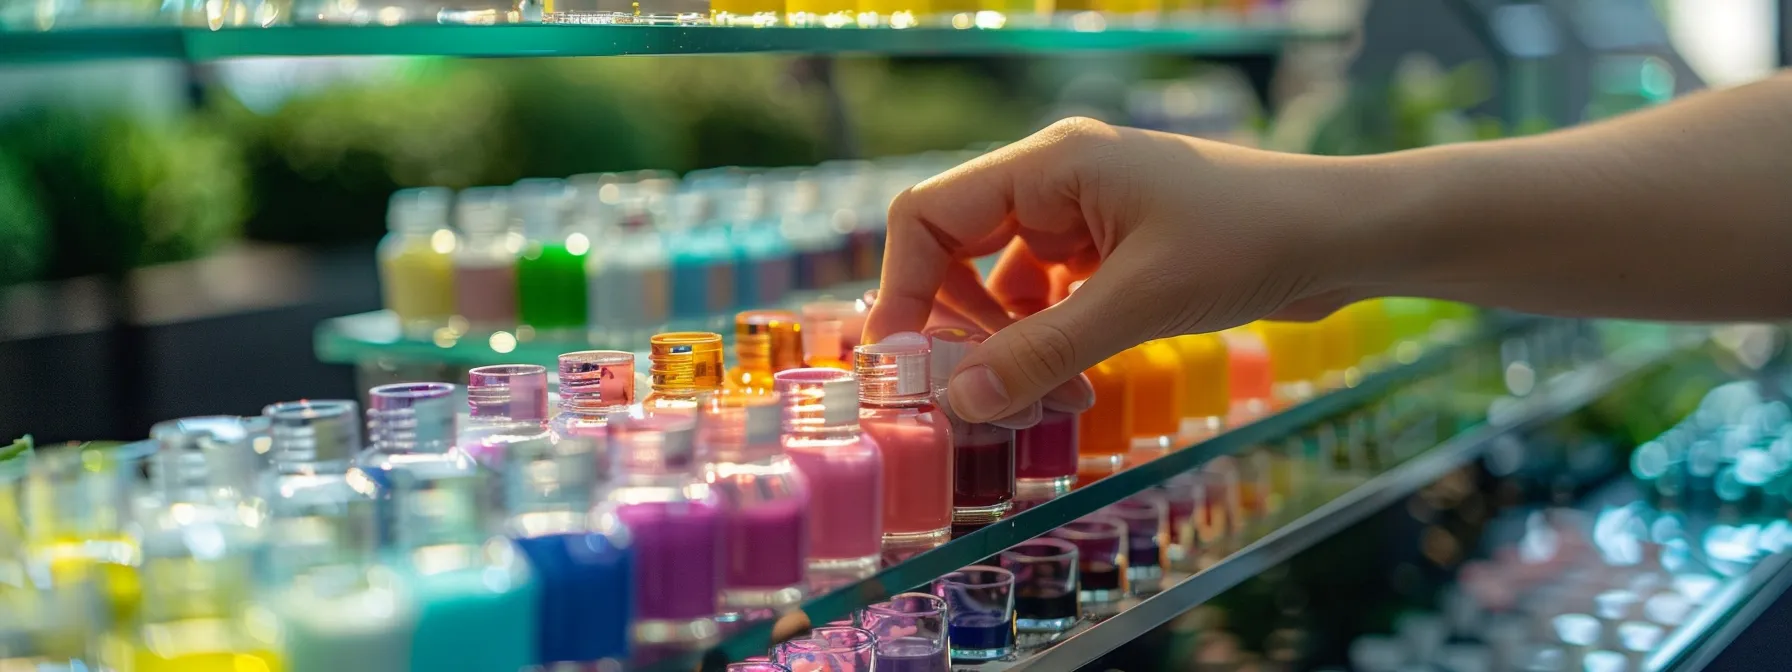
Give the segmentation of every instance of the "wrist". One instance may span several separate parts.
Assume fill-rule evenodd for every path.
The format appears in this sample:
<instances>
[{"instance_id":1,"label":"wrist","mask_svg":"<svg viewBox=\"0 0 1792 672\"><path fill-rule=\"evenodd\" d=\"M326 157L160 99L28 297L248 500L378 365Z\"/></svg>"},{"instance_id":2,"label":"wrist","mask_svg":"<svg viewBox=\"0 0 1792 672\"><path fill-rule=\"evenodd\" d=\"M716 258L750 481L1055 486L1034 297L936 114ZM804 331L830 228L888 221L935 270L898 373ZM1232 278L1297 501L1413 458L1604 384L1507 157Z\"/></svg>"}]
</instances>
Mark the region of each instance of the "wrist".
<instances>
[{"instance_id":1,"label":"wrist","mask_svg":"<svg viewBox=\"0 0 1792 672\"><path fill-rule=\"evenodd\" d=\"M1327 272L1337 288L1356 296L1432 296L1436 291L1426 273L1447 250L1449 233L1443 225L1449 217L1450 186L1453 182L1449 170L1460 162L1440 161L1431 150L1332 159L1329 202L1321 212L1322 247L1328 259Z\"/></svg>"}]
</instances>

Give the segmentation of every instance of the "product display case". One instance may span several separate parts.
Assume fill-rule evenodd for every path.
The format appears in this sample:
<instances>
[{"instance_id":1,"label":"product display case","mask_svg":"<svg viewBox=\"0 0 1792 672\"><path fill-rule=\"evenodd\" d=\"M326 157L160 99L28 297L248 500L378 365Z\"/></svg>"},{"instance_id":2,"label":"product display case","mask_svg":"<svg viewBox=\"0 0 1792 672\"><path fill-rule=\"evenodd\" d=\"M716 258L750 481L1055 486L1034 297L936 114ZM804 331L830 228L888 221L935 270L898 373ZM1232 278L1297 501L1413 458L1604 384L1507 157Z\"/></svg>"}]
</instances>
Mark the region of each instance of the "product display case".
<instances>
[{"instance_id":1,"label":"product display case","mask_svg":"<svg viewBox=\"0 0 1792 672\"><path fill-rule=\"evenodd\" d=\"M869 570L809 572L794 600L668 646L635 651L625 670L715 670L765 655L808 656L788 642L833 646L816 628L852 624L876 635L909 592L933 590L950 602L981 567L1009 567L1018 583L1003 614L1011 641L977 652L952 628L953 670L1107 670L1663 670L1700 668L1789 584L1792 440L1782 364L1759 345L1784 340L1775 327L1724 328L1565 320L1435 307L1432 315L1380 347L1353 351L1326 377L1288 378L1317 391L1274 401L1273 408L1069 486L1016 490L1012 509L990 522L954 525L947 541L886 545ZM895 28L879 12L862 27L717 25L715 12L662 21L607 9L595 20L555 26L526 2L504 20L344 25L294 19L290 5L217 14L191 8L129 20L32 15L25 3L0 3L0 60L15 63L146 57L196 61L265 56L609 56L749 53L962 56L1126 51L1272 60L1304 44L1342 42L1351 32L1290 20L1277 3L1196 3L1153 23L1101 6L939 12ZM639 351L646 374L648 333L719 332L718 347L734 348L736 308L791 308L826 300L860 301L875 287L875 267L722 309L672 315L609 331L581 327L554 334L490 325L410 329L393 310L334 317L318 324L313 341L318 360L357 367L364 384L433 379L465 384L467 369L492 365L563 366L565 353L589 350ZM1083 556L1053 596L1071 601L1067 614L1029 591L1065 576L1032 574L1011 550L1043 537L1071 542ZM1156 534L1108 536L1081 523L1140 515L1159 520ZM125 472L147 471L154 444L142 442L113 449ZM541 401L586 393L563 367L551 382L542 371ZM369 421L375 442L394 436L391 409L371 391ZM474 383L453 404L514 406ZM519 560L508 556L481 571L514 576ZM461 522L440 518L406 522L433 533ZM447 480L439 494L452 504L470 487ZM1115 573L1114 586L1091 586L1097 572ZM629 372L623 399L635 401L636 376Z\"/></svg>"}]
</instances>

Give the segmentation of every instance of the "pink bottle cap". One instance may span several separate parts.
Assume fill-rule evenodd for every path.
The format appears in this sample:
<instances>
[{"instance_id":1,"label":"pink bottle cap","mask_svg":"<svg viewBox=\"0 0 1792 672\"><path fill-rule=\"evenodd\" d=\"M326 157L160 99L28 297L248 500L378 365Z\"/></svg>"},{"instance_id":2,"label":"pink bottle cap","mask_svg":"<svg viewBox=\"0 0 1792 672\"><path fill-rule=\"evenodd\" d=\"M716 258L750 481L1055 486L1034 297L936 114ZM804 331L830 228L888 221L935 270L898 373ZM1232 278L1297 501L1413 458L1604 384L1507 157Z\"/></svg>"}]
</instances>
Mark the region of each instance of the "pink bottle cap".
<instances>
[{"instance_id":1,"label":"pink bottle cap","mask_svg":"<svg viewBox=\"0 0 1792 672\"><path fill-rule=\"evenodd\" d=\"M663 412L641 417L624 414L612 415L607 425L609 448L613 450L616 467L622 473L664 474L685 472L695 468L697 462L694 441L696 417L694 413Z\"/></svg>"},{"instance_id":2,"label":"pink bottle cap","mask_svg":"<svg viewBox=\"0 0 1792 672\"><path fill-rule=\"evenodd\" d=\"M467 393L471 416L477 418L509 419L519 421L540 421L548 417L546 368L538 365L492 365L471 369L468 374Z\"/></svg>"},{"instance_id":3,"label":"pink bottle cap","mask_svg":"<svg viewBox=\"0 0 1792 672\"><path fill-rule=\"evenodd\" d=\"M622 409L633 403L635 399L634 371L635 355L629 352L602 350L593 350L561 354L558 359L558 366L562 407L569 412L587 414L600 414Z\"/></svg>"},{"instance_id":4,"label":"pink bottle cap","mask_svg":"<svg viewBox=\"0 0 1792 672\"><path fill-rule=\"evenodd\" d=\"M774 376L774 386L783 403L783 425L788 432L857 423L859 415L859 382L851 372L830 368L802 368L777 372Z\"/></svg>"},{"instance_id":5,"label":"pink bottle cap","mask_svg":"<svg viewBox=\"0 0 1792 672\"><path fill-rule=\"evenodd\" d=\"M909 402L926 402L931 396L931 372L929 339L925 336L912 332L903 332L886 337L881 343L861 345L854 349L854 368L859 380L861 402L866 403L887 404Z\"/></svg>"},{"instance_id":6,"label":"pink bottle cap","mask_svg":"<svg viewBox=\"0 0 1792 672\"><path fill-rule=\"evenodd\" d=\"M924 331L930 342L931 352L930 377L932 385L936 388L943 388L964 358L988 338L988 334L980 331L948 326L930 328Z\"/></svg>"}]
</instances>

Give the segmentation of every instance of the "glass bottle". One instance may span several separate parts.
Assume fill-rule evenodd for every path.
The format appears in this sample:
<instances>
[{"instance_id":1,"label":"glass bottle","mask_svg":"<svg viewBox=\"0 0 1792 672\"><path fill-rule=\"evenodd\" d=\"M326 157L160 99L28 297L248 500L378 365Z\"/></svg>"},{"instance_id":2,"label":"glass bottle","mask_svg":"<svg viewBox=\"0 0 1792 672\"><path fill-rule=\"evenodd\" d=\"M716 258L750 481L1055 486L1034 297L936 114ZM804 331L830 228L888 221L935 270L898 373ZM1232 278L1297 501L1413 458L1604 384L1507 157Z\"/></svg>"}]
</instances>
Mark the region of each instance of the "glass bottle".
<instances>
[{"instance_id":1,"label":"glass bottle","mask_svg":"<svg viewBox=\"0 0 1792 672\"><path fill-rule=\"evenodd\" d=\"M1176 442L1180 433L1185 389L1183 364L1175 348L1164 341L1152 341L1133 347L1124 353L1132 400L1130 424L1133 436L1129 461L1140 464L1181 446Z\"/></svg>"},{"instance_id":2,"label":"glass bottle","mask_svg":"<svg viewBox=\"0 0 1792 672\"><path fill-rule=\"evenodd\" d=\"M1211 333L1179 336L1163 340L1178 352L1183 368L1182 407L1178 445L1187 446L1215 435L1225 428L1231 405L1229 361L1226 343L1220 335Z\"/></svg>"},{"instance_id":3,"label":"glass bottle","mask_svg":"<svg viewBox=\"0 0 1792 672\"><path fill-rule=\"evenodd\" d=\"M949 538L953 507L954 459L950 423L934 404L930 378L930 349L926 336L902 332L879 343L855 347L855 371L860 384L861 426L878 444L883 458L883 533L886 542L907 546L926 546Z\"/></svg>"},{"instance_id":4,"label":"glass bottle","mask_svg":"<svg viewBox=\"0 0 1792 672\"><path fill-rule=\"evenodd\" d=\"M376 565L377 538L372 484L359 476L351 479L348 465L360 447L360 415L355 402L342 400L290 401L266 407L263 414L270 424L272 471L264 475L261 489L269 506L269 555L272 589L261 599L279 624L281 668L289 672L383 672L406 669L417 616L410 597L390 570Z\"/></svg>"},{"instance_id":5,"label":"glass bottle","mask_svg":"<svg viewBox=\"0 0 1792 672\"><path fill-rule=\"evenodd\" d=\"M720 500L702 476L694 444L695 406L683 412L665 412L644 417L616 416L609 421L608 438L615 476L600 493L592 515L618 518L630 529L637 562L634 643L652 650L683 650L708 644L719 632L715 621L723 569L723 514Z\"/></svg>"},{"instance_id":6,"label":"glass bottle","mask_svg":"<svg viewBox=\"0 0 1792 672\"><path fill-rule=\"evenodd\" d=\"M780 229L795 252L796 270L796 288L806 290L827 289L843 283L849 276L851 264L845 232L834 228L833 213L823 208L819 182L813 173L803 173L789 183L781 207L783 213Z\"/></svg>"},{"instance_id":7,"label":"glass bottle","mask_svg":"<svg viewBox=\"0 0 1792 672\"><path fill-rule=\"evenodd\" d=\"M1118 472L1124 467L1125 457L1130 451L1132 439L1131 420L1132 388L1128 383L1128 372L1125 366L1126 353L1122 352L1085 371L1085 375L1091 382L1095 398L1091 407L1084 411L1080 419L1078 484L1086 484Z\"/></svg>"},{"instance_id":8,"label":"glass bottle","mask_svg":"<svg viewBox=\"0 0 1792 672\"><path fill-rule=\"evenodd\" d=\"M469 370L466 390L470 414L457 440L462 449L480 463L497 470L504 462L503 453L509 445L523 441L552 437L548 428L547 377L545 367L530 364L481 366Z\"/></svg>"},{"instance_id":9,"label":"glass bottle","mask_svg":"<svg viewBox=\"0 0 1792 672\"><path fill-rule=\"evenodd\" d=\"M478 333L514 328L517 322L517 277L516 256L520 246L520 237L511 230L506 189L491 187L465 189L458 195L455 216L460 235L453 257L456 314L466 320L469 330Z\"/></svg>"},{"instance_id":10,"label":"glass bottle","mask_svg":"<svg viewBox=\"0 0 1792 672\"><path fill-rule=\"evenodd\" d=\"M399 514L392 487L394 473L414 468L436 471L444 469L475 470L475 463L465 452L455 448L456 424L455 386L447 383L397 383L370 388L366 416L370 446L354 459L352 471L372 484L376 502L376 528L382 545L395 542Z\"/></svg>"},{"instance_id":11,"label":"glass bottle","mask_svg":"<svg viewBox=\"0 0 1792 672\"><path fill-rule=\"evenodd\" d=\"M722 341L720 334L708 332L671 332L654 335L650 340L650 375L652 391L641 403L648 414L663 411L679 411L695 414L700 397L721 390L724 376Z\"/></svg>"},{"instance_id":12,"label":"glass bottle","mask_svg":"<svg viewBox=\"0 0 1792 672\"><path fill-rule=\"evenodd\" d=\"M1293 322L1257 321L1251 326L1265 343L1270 355L1274 384L1274 398L1278 407L1297 404L1314 397L1324 369L1320 349L1321 333L1318 324Z\"/></svg>"},{"instance_id":13,"label":"glass bottle","mask_svg":"<svg viewBox=\"0 0 1792 672\"><path fill-rule=\"evenodd\" d=\"M727 386L736 389L769 393L773 388L773 374L779 371L802 367L802 336L797 314L784 310L752 310L739 313L735 318L737 366L730 370L727 377Z\"/></svg>"},{"instance_id":14,"label":"glass bottle","mask_svg":"<svg viewBox=\"0 0 1792 672\"><path fill-rule=\"evenodd\" d=\"M956 416L947 404L941 402L950 426L952 451L955 457L953 495L953 523L973 525L990 523L1000 519L1011 510L1016 488L1015 447L1016 431L991 424L966 422ZM946 387L958 365L975 347L987 338L987 334L954 327L937 327L926 330L931 349L930 378L938 399L946 400Z\"/></svg>"},{"instance_id":15,"label":"glass bottle","mask_svg":"<svg viewBox=\"0 0 1792 672\"><path fill-rule=\"evenodd\" d=\"M1339 309L1317 322L1321 374L1318 382L1323 389L1336 389L1353 385L1360 379L1359 358L1361 349L1357 341L1358 331L1353 314L1346 309Z\"/></svg>"},{"instance_id":16,"label":"glass bottle","mask_svg":"<svg viewBox=\"0 0 1792 672\"><path fill-rule=\"evenodd\" d=\"M1270 354L1261 337L1251 329L1237 328L1222 332L1227 354L1227 379L1231 398L1228 425L1235 426L1245 424L1267 415L1273 407L1274 378Z\"/></svg>"},{"instance_id":17,"label":"glass bottle","mask_svg":"<svg viewBox=\"0 0 1792 672\"><path fill-rule=\"evenodd\" d=\"M698 428L699 449L708 456L703 477L724 504L722 623L733 623L771 618L781 611L799 603L804 595L804 575L809 549L810 494L808 484L781 446L782 404L776 393L755 394L737 390L714 394L704 400Z\"/></svg>"},{"instance_id":18,"label":"glass bottle","mask_svg":"<svg viewBox=\"0 0 1792 672\"><path fill-rule=\"evenodd\" d=\"M711 0L711 21L714 25L740 27L769 27L781 24L784 7L784 3L779 0Z\"/></svg>"},{"instance_id":19,"label":"glass bottle","mask_svg":"<svg viewBox=\"0 0 1792 672\"><path fill-rule=\"evenodd\" d=\"M727 226L731 245L735 255L735 294L741 306L752 307L776 305L784 300L796 285L795 253L779 228L780 220L776 215L772 193L775 186L767 176L751 176L746 179L742 187L730 196L738 202L732 210Z\"/></svg>"},{"instance_id":20,"label":"glass bottle","mask_svg":"<svg viewBox=\"0 0 1792 672\"><path fill-rule=\"evenodd\" d=\"M153 426L150 436L161 445L150 466L152 493L139 502L137 526L143 557L141 573L143 600L136 623L120 633L118 645L108 647L112 668L161 672L233 672L246 669L277 669L273 638L243 618L251 599L256 565L264 555L261 531L266 506L251 494L256 456L252 444L266 436L265 419L213 416L166 421Z\"/></svg>"},{"instance_id":21,"label":"glass bottle","mask_svg":"<svg viewBox=\"0 0 1792 672\"><path fill-rule=\"evenodd\" d=\"M520 223L523 237L520 255L516 257L517 316L521 323L531 327L539 334L570 336L583 333L586 326L588 304L586 270L586 259L593 242L584 232L568 230L565 219L571 195L564 181L553 179L526 179L511 186L511 212Z\"/></svg>"},{"instance_id":22,"label":"glass bottle","mask_svg":"<svg viewBox=\"0 0 1792 672\"><path fill-rule=\"evenodd\" d=\"M552 432L563 441L580 441L600 447L606 439L608 418L613 414L626 411L634 401L635 393L634 378L635 356L632 352L593 350L561 354L558 359L561 411L550 422Z\"/></svg>"},{"instance_id":23,"label":"glass bottle","mask_svg":"<svg viewBox=\"0 0 1792 672\"><path fill-rule=\"evenodd\" d=\"M384 305L397 316L401 327L409 337L426 336L435 329L446 325L454 311L455 299L451 256L457 248L457 236L448 226L453 192L442 188L400 190L394 193L389 201L387 217L388 234L380 242L377 253Z\"/></svg>"},{"instance_id":24,"label":"glass bottle","mask_svg":"<svg viewBox=\"0 0 1792 672\"><path fill-rule=\"evenodd\" d=\"M576 440L569 438L557 442L538 439L513 444L505 455L504 484L505 530L527 557L541 594L533 661L543 669L559 669L560 665L588 669L620 668L628 660L631 622L634 605L634 547L628 529L614 516L591 516L594 489L601 486L607 466L598 462L603 440Z\"/></svg>"},{"instance_id":25,"label":"glass bottle","mask_svg":"<svg viewBox=\"0 0 1792 672\"><path fill-rule=\"evenodd\" d=\"M55 626L39 628L34 647L47 658L68 661L94 654L91 645L109 624L130 623L137 613L141 596L138 571L141 556L137 542L126 532L128 479L109 450L63 449L14 458L24 475L21 498L0 504L23 504L19 546L1 551L18 551L15 557L24 562L15 577L30 580L16 584L0 578L0 590L30 590L29 602L17 605L21 619L36 621L51 616ZM79 607L98 594L98 613ZM17 475L0 475L0 479L19 480ZM0 563L0 571L12 570ZM0 654L1 661L11 654Z\"/></svg>"},{"instance_id":26,"label":"glass bottle","mask_svg":"<svg viewBox=\"0 0 1792 672\"><path fill-rule=\"evenodd\" d=\"M591 237L606 243L587 253L588 303L588 328L595 336L617 342L632 342L668 321L670 314L670 259L664 243L653 224L660 215L655 196L650 193L620 195L621 187L613 184L594 197L600 201L584 205L596 211Z\"/></svg>"},{"instance_id":27,"label":"glass bottle","mask_svg":"<svg viewBox=\"0 0 1792 672\"><path fill-rule=\"evenodd\" d=\"M1032 501L1047 499L1066 493L1075 482L1078 469L1080 414L1042 409L1041 419L1035 426L1016 432L1016 450L1015 465L1017 484L1016 496Z\"/></svg>"},{"instance_id":28,"label":"glass bottle","mask_svg":"<svg viewBox=\"0 0 1792 672\"><path fill-rule=\"evenodd\" d=\"M726 228L711 220L710 214L716 196L706 189L681 192L674 196L672 217L662 223L667 246L671 253L671 315L674 319L698 321L736 307L734 254Z\"/></svg>"},{"instance_id":29,"label":"glass bottle","mask_svg":"<svg viewBox=\"0 0 1792 672\"><path fill-rule=\"evenodd\" d=\"M500 503L492 501L488 471L458 469L446 463L412 465L392 475L400 519L397 528L398 565L414 592L420 616L410 652L412 672L509 670L525 668L535 660L540 595L531 570L514 543L498 534Z\"/></svg>"},{"instance_id":30,"label":"glass bottle","mask_svg":"<svg viewBox=\"0 0 1792 672\"><path fill-rule=\"evenodd\" d=\"M849 575L868 573L877 567L882 537L883 465L880 448L873 438L861 431L858 382L850 372L832 368L807 368L782 371L773 376L783 407L783 446L792 463L804 476L810 490L810 504L808 564L812 569Z\"/></svg>"},{"instance_id":31,"label":"glass bottle","mask_svg":"<svg viewBox=\"0 0 1792 672\"><path fill-rule=\"evenodd\" d=\"M801 309L801 330L806 366L852 370L852 350L859 344L868 306L862 301L827 300L804 304Z\"/></svg>"}]
</instances>

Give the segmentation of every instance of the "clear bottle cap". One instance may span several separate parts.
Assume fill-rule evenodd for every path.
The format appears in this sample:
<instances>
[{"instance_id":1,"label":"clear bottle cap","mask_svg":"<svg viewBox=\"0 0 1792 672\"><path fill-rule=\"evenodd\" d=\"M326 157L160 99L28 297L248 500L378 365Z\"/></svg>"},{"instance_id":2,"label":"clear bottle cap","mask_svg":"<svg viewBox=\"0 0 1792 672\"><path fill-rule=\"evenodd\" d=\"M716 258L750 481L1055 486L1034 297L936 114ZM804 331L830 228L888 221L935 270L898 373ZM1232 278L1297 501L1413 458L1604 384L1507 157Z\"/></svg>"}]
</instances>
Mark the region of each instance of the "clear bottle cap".
<instances>
[{"instance_id":1,"label":"clear bottle cap","mask_svg":"<svg viewBox=\"0 0 1792 672\"><path fill-rule=\"evenodd\" d=\"M976 347L987 339L989 335L983 332L954 327L933 327L924 332L929 339L931 351L930 379L934 388L944 388L958 366Z\"/></svg>"},{"instance_id":2,"label":"clear bottle cap","mask_svg":"<svg viewBox=\"0 0 1792 672\"><path fill-rule=\"evenodd\" d=\"M373 445L380 450L405 453L445 453L452 447L456 433L456 411L453 397L456 387L450 383L400 383L377 386L369 390L369 407L367 411L368 434Z\"/></svg>"},{"instance_id":3,"label":"clear bottle cap","mask_svg":"<svg viewBox=\"0 0 1792 672\"><path fill-rule=\"evenodd\" d=\"M548 416L546 368L539 365L525 364L521 365L492 365L473 368L468 373L467 397L472 417L520 421L541 421Z\"/></svg>"},{"instance_id":4,"label":"clear bottle cap","mask_svg":"<svg viewBox=\"0 0 1792 672\"><path fill-rule=\"evenodd\" d=\"M393 193L389 200L387 219L388 229L392 231L415 232L428 232L447 227L454 196L453 190L440 187L431 187L399 190Z\"/></svg>"},{"instance_id":5,"label":"clear bottle cap","mask_svg":"<svg viewBox=\"0 0 1792 672\"><path fill-rule=\"evenodd\" d=\"M698 394L720 389L724 373L722 365L723 353L721 335L709 332L669 332L652 336L650 340L650 373L653 389L657 392Z\"/></svg>"},{"instance_id":6,"label":"clear bottle cap","mask_svg":"<svg viewBox=\"0 0 1792 672\"><path fill-rule=\"evenodd\" d=\"M348 400L299 400L273 404L263 408L263 415L270 424L271 454L276 463L296 463L346 462L359 453L362 447L360 429L361 416L356 402Z\"/></svg>"},{"instance_id":7,"label":"clear bottle cap","mask_svg":"<svg viewBox=\"0 0 1792 672\"><path fill-rule=\"evenodd\" d=\"M394 495L400 519L395 527L398 543L401 548L416 548L435 545L480 543L495 529L488 470L452 468L450 464L425 462L392 472Z\"/></svg>"},{"instance_id":8,"label":"clear bottle cap","mask_svg":"<svg viewBox=\"0 0 1792 672\"><path fill-rule=\"evenodd\" d=\"M845 426L858 425L860 399L858 381L851 372L830 368L801 368L774 373L774 387L783 401L783 424L786 431L795 432Z\"/></svg>"},{"instance_id":9,"label":"clear bottle cap","mask_svg":"<svg viewBox=\"0 0 1792 672\"><path fill-rule=\"evenodd\" d=\"M910 331L891 335L880 343L861 345L855 348L854 369L860 384L860 395L862 403L885 404L926 403L931 397L931 380L930 350L927 337Z\"/></svg>"},{"instance_id":10,"label":"clear bottle cap","mask_svg":"<svg viewBox=\"0 0 1792 672\"><path fill-rule=\"evenodd\" d=\"M691 472L697 465L694 438L696 419L695 413L663 412L641 417L619 414L612 416L607 425L608 443L618 472L637 474L670 474Z\"/></svg>"},{"instance_id":11,"label":"clear bottle cap","mask_svg":"<svg viewBox=\"0 0 1792 672\"><path fill-rule=\"evenodd\" d=\"M634 375L635 355L629 352L605 350L593 350L561 354L558 359L561 404L564 411L582 415L604 415L625 409L635 401Z\"/></svg>"},{"instance_id":12,"label":"clear bottle cap","mask_svg":"<svg viewBox=\"0 0 1792 672\"><path fill-rule=\"evenodd\" d=\"M502 474L506 512L513 515L526 512L576 510L581 511L589 507L593 489L599 480L598 463L592 442L560 440L540 437L509 444L504 454L506 464Z\"/></svg>"},{"instance_id":13,"label":"clear bottle cap","mask_svg":"<svg viewBox=\"0 0 1792 672\"><path fill-rule=\"evenodd\" d=\"M775 393L756 393L743 390L726 390L708 396L701 403L697 431L697 441L711 460L734 462L762 459L779 452L783 413L781 397Z\"/></svg>"},{"instance_id":14,"label":"clear bottle cap","mask_svg":"<svg viewBox=\"0 0 1792 672\"><path fill-rule=\"evenodd\" d=\"M735 320L737 360L743 369L773 373L793 368L800 368L803 364L803 337L798 315L788 310L750 310L738 313Z\"/></svg>"},{"instance_id":15,"label":"clear bottle cap","mask_svg":"<svg viewBox=\"0 0 1792 672\"><path fill-rule=\"evenodd\" d=\"M528 239L540 241L557 240L563 237L565 217L571 203L571 191L565 180L549 178L529 178L520 180L510 187L510 211L520 230Z\"/></svg>"},{"instance_id":16,"label":"clear bottle cap","mask_svg":"<svg viewBox=\"0 0 1792 672\"><path fill-rule=\"evenodd\" d=\"M508 189L501 187L475 187L462 190L456 197L454 217L457 228L469 235L499 235L510 229Z\"/></svg>"},{"instance_id":17,"label":"clear bottle cap","mask_svg":"<svg viewBox=\"0 0 1792 672\"><path fill-rule=\"evenodd\" d=\"M153 426L149 435L160 445L151 468L152 483L165 495L173 495L184 489L227 489L242 493L249 492L260 453L265 453L269 443L267 419L263 418L246 418L235 416L201 416L165 421Z\"/></svg>"}]
</instances>

